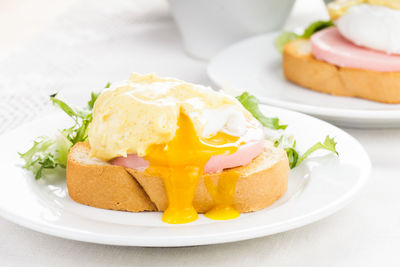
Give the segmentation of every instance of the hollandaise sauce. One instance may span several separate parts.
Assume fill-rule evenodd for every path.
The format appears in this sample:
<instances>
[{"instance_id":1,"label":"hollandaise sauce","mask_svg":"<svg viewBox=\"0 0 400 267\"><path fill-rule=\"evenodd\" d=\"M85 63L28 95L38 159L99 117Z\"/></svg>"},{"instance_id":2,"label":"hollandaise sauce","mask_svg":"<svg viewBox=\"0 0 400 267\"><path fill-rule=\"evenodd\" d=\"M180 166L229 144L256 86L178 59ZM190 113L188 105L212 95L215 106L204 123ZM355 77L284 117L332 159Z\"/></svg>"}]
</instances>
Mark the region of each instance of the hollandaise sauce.
<instances>
[{"instance_id":1,"label":"hollandaise sauce","mask_svg":"<svg viewBox=\"0 0 400 267\"><path fill-rule=\"evenodd\" d=\"M163 221L172 224L178 224L191 222L197 219L198 215L192 204L195 192L199 179L203 174L205 165L212 156L224 154L231 154L237 151L239 145L238 138L227 134L221 133L202 141L197 135L191 119L181 111L178 120L178 128L173 139L166 144L152 145L147 149L145 159L149 161L150 165L146 170L150 175L154 175L162 177L167 194L169 203L167 210L163 214ZM214 219L228 219L237 217L240 214L230 206L232 202L237 177L229 177L221 174L217 187L210 181L206 182L206 186L215 203L215 207L207 213L208 217Z\"/></svg>"}]
</instances>

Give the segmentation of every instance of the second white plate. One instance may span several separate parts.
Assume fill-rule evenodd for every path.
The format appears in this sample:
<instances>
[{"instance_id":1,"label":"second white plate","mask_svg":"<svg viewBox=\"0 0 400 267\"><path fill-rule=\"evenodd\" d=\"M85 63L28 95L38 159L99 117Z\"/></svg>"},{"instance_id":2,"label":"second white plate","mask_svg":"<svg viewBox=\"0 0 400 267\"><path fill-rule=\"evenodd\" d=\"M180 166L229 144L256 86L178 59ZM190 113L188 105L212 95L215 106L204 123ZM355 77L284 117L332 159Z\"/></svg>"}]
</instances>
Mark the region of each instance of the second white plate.
<instances>
[{"instance_id":1,"label":"second white plate","mask_svg":"<svg viewBox=\"0 0 400 267\"><path fill-rule=\"evenodd\" d=\"M278 33L271 33L244 40L224 50L211 60L207 69L209 77L218 85L232 87L247 91L257 96L262 103L290 109L313 115L341 126L365 128L400 127L400 104L385 104L354 98L333 96L306 89L287 81L282 74L281 57L272 43Z\"/></svg>"}]
</instances>

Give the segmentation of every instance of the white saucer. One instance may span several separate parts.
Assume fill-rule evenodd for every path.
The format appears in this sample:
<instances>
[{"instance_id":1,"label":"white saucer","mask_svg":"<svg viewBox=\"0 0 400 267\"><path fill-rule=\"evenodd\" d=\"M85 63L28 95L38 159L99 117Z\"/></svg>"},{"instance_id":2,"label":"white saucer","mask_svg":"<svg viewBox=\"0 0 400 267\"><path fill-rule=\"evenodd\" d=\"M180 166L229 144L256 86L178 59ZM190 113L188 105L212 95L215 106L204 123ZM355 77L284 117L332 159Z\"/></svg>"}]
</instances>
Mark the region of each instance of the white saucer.
<instances>
[{"instance_id":1,"label":"white saucer","mask_svg":"<svg viewBox=\"0 0 400 267\"><path fill-rule=\"evenodd\" d=\"M271 33L244 40L235 44L224 50L211 60L207 69L209 77L220 86L232 86L241 90L245 90L257 96L262 103L306 113L320 118L341 126L365 128L400 127L400 104L385 104L354 98L333 96L306 89L289 82L283 77L281 65L281 56L274 46L273 41L278 33Z\"/></svg>"},{"instance_id":2,"label":"white saucer","mask_svg":"<svg viewBox=\"0 0 400 267\"><path fill-rule=\"evenodd\" d=\"M25 227L47 234L70 239L96 243L131 246L168 247L212 244L244 240L273 234L296 228L314 222L331 214L348 204L367 181L371 168L368 156L362 146L352 137L343 131L323 121L295 112L263 106L262 111L269 116L279 116L284 123L289 124L288 132L295 134L300 152L316 142L324 139L327 134L335 137L338 143L337 147L340 157L324 152L318 153L290 173L289 188L286 194L273 205L261 211L245 214L234 220L222 221L211 220L201 215L197 221L184 225L169 225L161 222L161 213L155 212L134 213L104 210L78 204L69 198L63 173L50 179L36 181L31 173L21 168L22 162L17 153L30 147L33 138L39 135L48 135L55 132L55 129L68 126L72 123L65 115L59 113L31 123L0 137L1 152L0 157L0 216Z\"/></svg>"}]
</instances>

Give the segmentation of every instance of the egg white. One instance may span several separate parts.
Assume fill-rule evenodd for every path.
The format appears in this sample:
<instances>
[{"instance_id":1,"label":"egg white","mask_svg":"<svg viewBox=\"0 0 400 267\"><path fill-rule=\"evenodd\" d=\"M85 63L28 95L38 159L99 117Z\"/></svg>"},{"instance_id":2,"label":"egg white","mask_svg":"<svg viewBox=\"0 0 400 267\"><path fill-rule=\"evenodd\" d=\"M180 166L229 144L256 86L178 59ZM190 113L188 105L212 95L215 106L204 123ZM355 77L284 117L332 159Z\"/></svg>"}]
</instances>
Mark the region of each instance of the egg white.
<instances>
[{"instance_id":1,"label":"egg white","mask_svg":"<svg viewBox=\"0 0 400 267\"><path fill-rule=\"evenodd\" d=\"M391 54L400 54L400 11L383 6L364 4L351 6L346 13L338 19L335 22L338 29L343 36L357 45L385 52Z\"/></svg>"}]
</instances>

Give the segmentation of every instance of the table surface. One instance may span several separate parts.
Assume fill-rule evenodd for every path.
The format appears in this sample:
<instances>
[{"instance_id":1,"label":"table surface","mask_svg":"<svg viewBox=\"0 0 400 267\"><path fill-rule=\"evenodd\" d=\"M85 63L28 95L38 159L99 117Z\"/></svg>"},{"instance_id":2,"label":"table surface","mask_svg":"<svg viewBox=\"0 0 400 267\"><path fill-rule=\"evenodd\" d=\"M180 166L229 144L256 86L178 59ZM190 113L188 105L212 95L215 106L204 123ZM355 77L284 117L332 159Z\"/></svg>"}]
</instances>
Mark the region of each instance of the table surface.
<instances>
[{"instance_id":1,"label":"table surface","mask_svg":"<svg viewBox=\"0 0 400 267\"><path fill-rule=\"evenodd\" d=\"M161 75L174 76L197 83L210 84L205 69L207 63L190 58L184 53L178 31L171 18L167 3L162 0L122 0L112 1L78 0L56 1L52 0L20 1L3 0L0 4L0 124L0 134L45 113L47 107L42 104L43 97L56 88L66 95L73 90L85 90L89 92L88 88L98 88L109 80L123 80L129 72L156 72ZM400 266L400 158L398 154L400 147L400 129L363 130L345 128L347 132L356 137L365 147L371 157L373 168L369 184L350 205L333 215L305 227L263 238L220 245L180 248L149 248L96 245L52 237L26 229L0 218L0 266L74 266L81 264L88 266L121 266L128 265L151 266L214 266L258 266L394 266ZM320 0L298 0L285 28L293 28L327 16ZM119 52L123 48L126 56ZM86 49L88 45L94 49Z\"/></svg>"}]
</instances>

